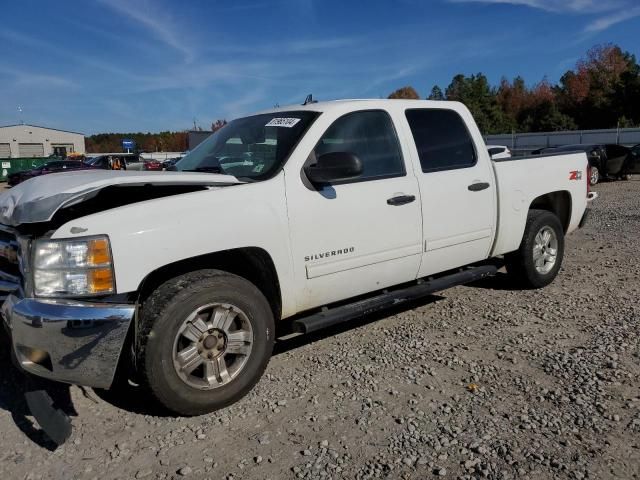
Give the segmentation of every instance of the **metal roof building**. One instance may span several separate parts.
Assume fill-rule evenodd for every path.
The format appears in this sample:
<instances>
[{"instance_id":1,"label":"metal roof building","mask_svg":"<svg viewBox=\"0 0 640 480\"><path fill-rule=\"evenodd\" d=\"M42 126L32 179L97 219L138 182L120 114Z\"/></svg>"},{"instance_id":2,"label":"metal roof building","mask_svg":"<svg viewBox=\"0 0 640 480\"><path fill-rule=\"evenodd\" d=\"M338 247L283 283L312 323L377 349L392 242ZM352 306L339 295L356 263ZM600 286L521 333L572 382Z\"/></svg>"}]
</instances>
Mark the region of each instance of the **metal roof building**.
<instances>
[{"instance_id":1,"label":"metal roof building","mask_svg":"<svg viewBox=\"0 0 640 480\"><path fill-rule=\"evenodd\" d=\"M0 126L0 158L41 157L47 157L54 154L65 156L73 152L85 154L85 134L38 126L25 124L16 125Z\"/></svg>"}]
</instances>

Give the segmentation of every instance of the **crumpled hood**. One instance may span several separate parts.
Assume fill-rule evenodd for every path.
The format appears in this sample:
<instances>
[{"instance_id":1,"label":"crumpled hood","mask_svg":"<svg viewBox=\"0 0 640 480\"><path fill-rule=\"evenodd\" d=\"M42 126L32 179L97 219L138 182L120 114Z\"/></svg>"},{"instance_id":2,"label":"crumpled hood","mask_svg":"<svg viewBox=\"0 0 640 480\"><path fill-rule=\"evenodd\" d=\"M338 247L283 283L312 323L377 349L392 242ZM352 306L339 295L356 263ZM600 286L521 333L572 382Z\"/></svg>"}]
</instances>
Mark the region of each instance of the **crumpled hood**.
<instances>
[{"instance_id":1,"label":"crumpled hood","mask_svg":"<svg viewBox=\"0 0 640 480\"><path fill-rule=\"evenodd\" d=\"M58 173L36 177L22 183L0 194L0 224L15 226L27 223L36 223L49 221L59 209L82 201L94 195L102 189L109 186L134 185L187 185L220 186L243 183L233 176L217 174L184 172L146 172L95 170Z\"/></svg>"}]
</instances>

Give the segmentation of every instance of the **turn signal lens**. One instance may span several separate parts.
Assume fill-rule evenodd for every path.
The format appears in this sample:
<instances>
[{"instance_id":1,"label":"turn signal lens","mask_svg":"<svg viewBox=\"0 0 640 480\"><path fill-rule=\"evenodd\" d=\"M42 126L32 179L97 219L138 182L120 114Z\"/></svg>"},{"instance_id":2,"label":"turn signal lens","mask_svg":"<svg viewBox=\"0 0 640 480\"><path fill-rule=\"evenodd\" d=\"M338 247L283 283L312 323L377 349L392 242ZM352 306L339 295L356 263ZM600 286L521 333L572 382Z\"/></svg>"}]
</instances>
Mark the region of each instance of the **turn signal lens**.
<instances>
[{"instance_id":1,"label":"turn signal lens","mask_svg":"<svg viewBox=\"0 0 640 480\"><path fill-rule=\"evenodd\" d=\"M109 246L109 241L105 238L100 238L96 239L91 239L88 243L87 262L90 266L107 265L111 262Z\"/></svg>"},{"instance_id":2,"label":"turn signal lens","mask_svg":"<svg viewBox=\"0 0 640 480\"><path fill-rule=\"evenodd\" d=\"M94 294L111 293L113 290L113 274L111 268L100 268L98 269L93 269L88 271L88 291Z\"/></svg>"}]
</instances>

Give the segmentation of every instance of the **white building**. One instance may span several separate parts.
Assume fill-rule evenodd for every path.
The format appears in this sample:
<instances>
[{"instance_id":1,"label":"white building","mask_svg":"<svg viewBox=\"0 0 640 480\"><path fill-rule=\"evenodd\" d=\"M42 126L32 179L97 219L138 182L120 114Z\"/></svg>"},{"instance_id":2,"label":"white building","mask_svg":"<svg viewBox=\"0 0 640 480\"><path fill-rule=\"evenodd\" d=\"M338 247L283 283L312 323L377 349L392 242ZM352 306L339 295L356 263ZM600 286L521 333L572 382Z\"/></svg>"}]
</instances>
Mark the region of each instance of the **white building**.
<instances>
[{"instance_id":1,"label":"white building","mask_svg":"<svg viewBox=\"0 0 640 480\"><path fill-rule=\"evenodd\" d=\"M18 125L0 126L0 158L41 157L47 157L54 154L65 156L73 152L85 154L85 134L30 125L20 124Z\"/></svg>"}]
</instances>

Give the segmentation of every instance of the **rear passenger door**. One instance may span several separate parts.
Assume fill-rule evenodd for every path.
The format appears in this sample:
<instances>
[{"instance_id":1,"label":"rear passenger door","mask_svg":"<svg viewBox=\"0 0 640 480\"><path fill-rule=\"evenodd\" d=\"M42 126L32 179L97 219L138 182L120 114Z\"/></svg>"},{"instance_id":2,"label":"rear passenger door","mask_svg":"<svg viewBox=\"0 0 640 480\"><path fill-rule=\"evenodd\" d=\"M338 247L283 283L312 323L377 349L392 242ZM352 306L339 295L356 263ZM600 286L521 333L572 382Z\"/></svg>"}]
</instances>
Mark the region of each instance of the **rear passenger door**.
<instances>
[{"instance_id":1,"label":"rear passenger door","mask_svg":"<svg viewBox=\"0 0 640 480\"><path fill-rule=\"evenodd\" d=\"M421 193L424 243L422 260L418 276L425 276L473 263L487 258L493 241L495 226L496 207L494 178L487 152L477 152L473 138L460 114L453 109L408 109L405 113L415 145L414 155L419 161L418 179Z\"/></svg>"}]
</instances>

